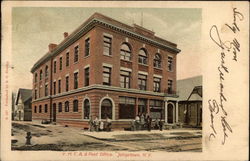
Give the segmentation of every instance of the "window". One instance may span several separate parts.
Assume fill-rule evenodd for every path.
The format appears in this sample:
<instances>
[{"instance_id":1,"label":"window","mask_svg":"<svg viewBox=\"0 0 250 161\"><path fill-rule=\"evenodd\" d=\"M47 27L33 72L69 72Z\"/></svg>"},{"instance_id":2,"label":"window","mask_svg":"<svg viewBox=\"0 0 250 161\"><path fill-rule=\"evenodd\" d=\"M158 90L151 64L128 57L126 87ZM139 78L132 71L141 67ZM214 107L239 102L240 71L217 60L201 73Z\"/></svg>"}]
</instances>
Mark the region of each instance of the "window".
<instances>
[{"instance_id":1,"label":"window","mask_svg":"<svg viewBox=\"0 0 250 161\"><path fill-rule=\"evenodd\" d=\"M35 89L34 95L36 96L34 96L36 100L37 98L37 89Z\"/></svg>"},{"instance_id":2,"label":"window","mask_svg":"<svg viewBox=\"0 0 250 161\"><path fill-rule=\"evenodd\" d=\"M78 72L74 73L74 89L77 89L78 87Z\"/></svg>"},{"instance_id":3,"label":"window","mask_svg":"<svg viewBox=\"0 0 250 161\"><path fill-rule=\"evenodd\" d=\"M160 88L161 80L160 78L156 78L155 76L154 80L153 85L154 92L160 92Z\"/></svg>"},{"instance_id":4,"label":"window","mask_svg":"<svg viewBox=\"0 0 250 161\"><path fill-rule=\"evenodd\" d=\"M46 114L48 111L48 106L49 105L45 104L44 111Z\"/></svg>"},{"instance_id":5,"label":"window","mask_svg":"<svg viewBox=\"0 0 250 161\"><path fill-rule=\"evenodd\" d=\"M67 52L66 55L66 66L69 66L69 52Z\"/></svg>"},{"instance_id":6,"label":"window","mask_svg":"<svg viewBox=\"0 0 250 161\"><path fill-rule=\"evenodd\" d=\"M168 71L172 71L173 69L173 58L169 56L168 59Z\"/></svg>"},{"instance_id":7,"label":"window","mask_svg":"<svg viewBox=\"0 0 250 161\"><path fill-rule=\"evenodd\" d=\"M42 105L39 105L39 113L42 113Z\"/></svg>"},{"instance_id":8,"label":"window","mask_svg":"<svg viewBox=\"0 0 250 161\"><path fill-rule=\"evenodd\" d=\"M56 61L54 61L54 73L56 73Z\"/></svg>"},{"instance_id":9,"label":"window","mask_svg":"<svg viewBox=\"0 0 250 161\"><path fill-rule=\"evenodd\" d=\"M142 74L139 74L138 77L138 85L140 90L146 90L147 88L147 76Z\"/></svg>"},{"instance_id":10,"label":"window","mask_svg":"<svg viewBox=\"0 0 250 161\"><path fill-rule=\"evenodd\" d=\"M78 112L78 100L74 100L73 103L73 112Z\"/></svg>"},{"instance_id":11,"label":"window","mask_svg":"<svg viewBox=\"0 0 250 161\"><path fill-rule=\"evenodd\" d=\"M37 73L35 73L35 84L37 81Z\"/></svg>"},{"instance_id":12,"label":"window","mask_svg":"<svg viewBox=\"0 0 250 161\"><path fill-rule=\"evenodd\" d=\"M107 56L113 55L111 53L111 49L112 39L110 37L104 36L103 42L104 40L103 53L105 55L109 55Z\"/></svg>"},{"instance_id":13,"label":"window","mask_svg":"<svg viewBox=\"0 0 250 161\"><path fill-rule=\"evenodd\" d=\"M172 93L173 91L173 80L168 80L168 93Z\"/></svg>"},{"instance_id":14,"label":"window","mask_svg":"<svg viewBox=\"0 0 250 161\"><path fill-rule=\"evenodd\" d=\"M61 93L61 80L58 80L58 93Z\"/></svg>"},{"instance_id":15,"label":"window","mask_svg":"<svg viewBox=\"0 0 250 161\"><path fill-rule=\"evenodd\" d=\"M42 80L43 73L41 69L40 72L40 80Z\"/></svg>"},{"instance_id":16,"label":"window","mask_svg":"<svg viewBox=\"0 0 250 161\"><path fill-rule=\"evenodd\" d=\"M89 86L89 68L85 68L85 86Z\"/></svg>"},{"instance_id":17,"label":"window","mask_svg":"<svg viewBox=\"0 0 250 161\"><path fill-rule=\"evenodd\" d=\"M127 97L119 97L119 119L134 119L135 117L135 100L136 100L135 98Z\"/></svg>"},{"instance_id":18,"label":"window","mask_svg":"<svg viewBox=\"0 0 250 161\"><path fill-rule=\"evenodd\" d=\"M45 77L48 77L48 66L46 64L45 71Z\"/></svg>"},{"instance_id":19,"label":"window","mask_svg":"<svg viewBox=\"0 0 250 161\"><path fill-rule=\"evenodd\" d=\"M66 82L66 93L69 89L69 76L66 76L66 80L65 78Z\"/></svg>"},{"instance_id":20,"label":"window","mask_svg":"<svg viewBox=\"0 0 250 161\"><path fill-rule=\"evenodd\" d=\"M160 54L157 53L154 58L154 67L159 68L161 68L161 58Z\"/></svg>"},{"instance_id":21,"label":"window","mask_svg":"<svg viewBox=\"0 0 250 161\"><path fill-rule=\"evenodd\" d=\"M78 44L74 49L74 62L77 62L78 60L79 48Z\"/></svg>"},{"instance_id":22,"label":"window","mask_svg":"<svg viewBox=\"0 0 250 161\"><path fill-rule=\"evenodd\" d=\"M131 50L127 44L123 43L120 50L120 59L125 60L126 60L130 61L131 59Z\"/></svg>"},{"instance_id":23,"label":"window","mask_svg":"<svg viewBox=\"0 0 250 161\"><path fill-rule=\"evenodd\" d=\"M147 54L145 49L140 49L139 54L138 62L141 64L147 65L148 61L147 62L148 57L147 59Z\"/></svg>"},{"instance_id":24,"label":"window","mask_svg":"<svg viewBox=\"0 0 250 161\"><path fill-rule=\"evenodd\" d=\"M58 107L58 112L62 112L62 104L63 103L59 102Z\"/></svg>"},{"instance_id":25,"label":"window","mask_svg":"<svg viewBox=\"0 0 250 161\"><path fill-rule=\"evenodd\" d=\"M120 73L120 83L121 87L126 88L130 88L130 77L131 73L130 72L121 70Z\"/></svg>"},{"instance_id":26,"label":"window","mask_svg":"<svg viewBox=\"0 0 250 161\"><path fill-rule=\"evenodd\" d=\"M88 99L85 99L84 104L84 114L83 119L89 119L90 115L90 103Z\"/></svg>"},{"instance_id":27,"label":"window","mask_svg":"<svg viewBox=\"0 0 250 161\"><path fill-rule=\"evenodd\" d=\"M53 82L54 96L56 93L56 82Z\"/></svg>"},{"instance_id":28,"label":"window","mask_svg":"<svg viewBox=\"0 0 250 161\"><path fill-rule=\"evenodd\" d=\"M35 106L34 109L34 113L37 113L37 106Z\"/></svg>"},{"instance_id":29,"label":"window","mask_svg":"<svg viewBox=\"0 0 250 161\"><path fill-rule=\"evenodd\" d=\"M90 54L90 38L87 38L85 41L85 56L89 56Z\"/></svg>"},{"instance_id":30,"label":"window","mask_svg":"<svg viewBox=\"0 0 250 161\"><path fill-rule=\"evenodd\" d=\"M108 99L104 99L101 104L101 119L106 119L107 117L111 119L112 119L112 102Z\"/></svg>"},{"instance_id":31,"label":"window","mask_svg":"<svg viewBox=\"0 0 250 161\"><path fill-rule=\"evenodd\" d=\"M69 112L69 101L66 101L65 104L65 112Z\"/></svg>"},{"instance_id":32,"label":"window","mask_svg":"<svg viewBox=\"0 0 250 161\"><path fill-rule=\"evenodd\" d=\"M62 57L60 57L59 62L60 60L59 64L60 62L59 66L59 70L62 70Z\"/></svg>"},{"instance_id":33,"label":"window","mask_svg":"<svg viewBox=\"0 0 250 161\"><path fill-rule=\"evenodd\" d=\"M150 108L150 114L152 119L157 119L155 118L159 119L163 119L164 117L163 101L159 100L150 100L150 104L149 102Z\"/></svg>"},{"instance_id":34,"label":"window","mask_svg":"<svg viewBox=\"0 0 250 161\"><path fill-rule=\"evenodd\" d=\"M147 100L145 99L140 99L139 97L138 102L138 114L146 114L147 112Z\"/></svg>"},{"instance_id":35,"label":"window","mask_svg":"<svg viewBox=\"0 0 250 161\"><path fill-rule=\"evenodd\" d=\"M45 96L48 96L48 84L45 84Z\"/></svg>"},{"instance_id":36,"label":"window","mask_svg":"<svg viewBox=\"0 0 250 161\"><path fill-rule=\"evenodd\" d=\"M39 90L38 96L39 95L38 97L41 98L41 94L42 88L41 90L42 85L41 87L40 85Z\"/></svg>"},{"instance_id":37,"label":"window","mask_svg":"<svg viewBox=\"0 0 250 161\"><path fill-rule=\"evenodd\" d=\"M111 68L107 67L103 67L103 85L111 85Z\"/></svg>"}]
</instances>

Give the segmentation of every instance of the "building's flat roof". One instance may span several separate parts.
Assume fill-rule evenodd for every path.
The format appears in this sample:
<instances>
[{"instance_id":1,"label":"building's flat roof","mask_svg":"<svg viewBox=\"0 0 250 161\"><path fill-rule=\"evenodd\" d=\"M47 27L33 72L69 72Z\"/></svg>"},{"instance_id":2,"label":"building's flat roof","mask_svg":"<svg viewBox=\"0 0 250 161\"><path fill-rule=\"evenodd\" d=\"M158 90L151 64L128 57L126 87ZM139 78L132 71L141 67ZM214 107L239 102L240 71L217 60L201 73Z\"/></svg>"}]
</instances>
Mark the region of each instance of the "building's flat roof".
<instances>
[{"instance_id":1,"label":"building's flat roof","mask_svg":"<svg viewBox=\"0 0 250 161\"><path fill-rule=\"evenodd\" d=\"M31 70L32 73L42 64L48 60L49 58L54 56L61 52L67 47L69 46L76 41L83 35L91 29L97 25L103 25L110 28L121 32L137 38L143 40L171 51L174 53L179 53L181 49L178 49L176 44L169 41L163 39L154 35L154 32L140 26L134 24L134 26L130 26L126 24L120 22L109 17L103 15L99 13L95 13L90 17L81 25L68 36L61 42L52 51L47 53L35 63Z\"/></svg>"}]
</instances>

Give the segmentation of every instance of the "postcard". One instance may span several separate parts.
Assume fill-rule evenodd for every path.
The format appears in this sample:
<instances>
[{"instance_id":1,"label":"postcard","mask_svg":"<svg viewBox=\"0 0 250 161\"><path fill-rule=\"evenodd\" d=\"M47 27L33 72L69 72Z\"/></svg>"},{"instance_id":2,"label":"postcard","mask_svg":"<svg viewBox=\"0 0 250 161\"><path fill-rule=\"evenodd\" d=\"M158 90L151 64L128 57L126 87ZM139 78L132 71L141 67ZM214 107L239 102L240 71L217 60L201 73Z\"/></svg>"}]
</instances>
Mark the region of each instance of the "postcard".
<instances>
[{"instance_id":1,"label":"postcard","mask_svg":"<svg viewBox=\"0 0 250 161\"><path fill-rule=\"evenodd\" d=\"M61 1L3 1L2 6L1 101L1 161L88 160L248 160L249 154L249 3L242 1L207 2L161 1Z\"/></svg>"}]
</instances>

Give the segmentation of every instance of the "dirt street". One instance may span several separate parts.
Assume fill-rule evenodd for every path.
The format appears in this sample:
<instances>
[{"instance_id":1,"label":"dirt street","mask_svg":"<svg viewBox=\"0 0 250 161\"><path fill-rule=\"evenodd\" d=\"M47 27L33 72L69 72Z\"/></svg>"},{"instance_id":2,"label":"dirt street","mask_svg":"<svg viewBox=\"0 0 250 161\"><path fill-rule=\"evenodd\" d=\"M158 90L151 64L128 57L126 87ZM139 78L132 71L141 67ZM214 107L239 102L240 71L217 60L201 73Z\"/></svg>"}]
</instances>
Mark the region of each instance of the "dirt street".
<instances>
[{"instance_id":1,"label":"dirt street","mask_svg":"<svg viewBox=\"0 0 250 161\"><path fill-rule=\"evenodd\" d=\"M194 151L201 152L202 148L202 142L201 137L194 138L190 138L182 139L184 138L168 139L137 140L125 141L118 141L102 140L98 139L88 136L84 135L84 130L76 128L68 127L64 127L60 125L42 124L36 124L32 122L12 122L12 150L33 150L72 151L129 151L164 151L168 152L187 151ZM25 138L27 132L32 132L31 145L25 145L26 140ZM109 133L112 134L112 132Z\"/></svg>"}]
</instances>

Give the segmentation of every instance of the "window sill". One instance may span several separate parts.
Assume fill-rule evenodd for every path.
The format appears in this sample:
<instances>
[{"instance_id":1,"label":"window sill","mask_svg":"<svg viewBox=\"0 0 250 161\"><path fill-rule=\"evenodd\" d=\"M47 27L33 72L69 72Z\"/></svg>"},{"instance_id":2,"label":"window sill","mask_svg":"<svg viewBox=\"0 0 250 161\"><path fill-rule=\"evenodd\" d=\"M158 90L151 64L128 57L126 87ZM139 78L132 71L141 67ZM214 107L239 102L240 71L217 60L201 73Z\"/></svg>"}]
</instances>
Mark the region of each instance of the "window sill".
<instances>
[{"instance_id":1,"label":"window sill","mask_svg":"<svg viewBox=\"0 0 250 161\"><path fill-rule=\"evenodd\" d=\"M84 56L84 59L86 59L90 57L90 53L88 56Z\"/></svg>"},{"instance_id":2,"label":"window sill","mask_svg":"<svg viewBox=\"0 0 250 161\"><path fill-rule=\"evenodd\" d=\"M164 70L162 68L154 67L154 69L160 70Z\"/></svg>"},{"instance_id":3,"label":"window sill","mask_svg":"<svg viewBox=\"0 0 250 161\"><path fill-rule=\"evenodd\" d=\"M141 65L146 67L150 66L148 64L144 64L138 63L138 65Z\"/></svg>"},{"instance_id":4,"label":"window sill","mask_svg":"<svg viewBox=\"0 0 250 161\"><path fill-rule=\"evenodd\" d=\"M173 70L168 70L168 72L173 72Z\"/></svg>"},{"instance_id":5,"label":"window sill","mask_svg":"<svg viewBox=\"0 0 250 161\"><path fill-rule=\"evenodd\" d=\"M132 63L132 61L130 60L120 59L120 61L122 61Z\"/></svg>"},{"instance_id":6,"label":"window sill","mask_svg":"<svg viewBox=\"0 0 250 161\"><path fill-rule=\"evenodd\" d=\"M72 64L78 64L78 61L77 61Z\"/></svg>"},{"instance_id":7,"label":"window sill","mask_svg":"<svg viewBox=\"0 0 250 161\"><path fill-rule=\"evenodd\" d=\"M103 54L103 56L106 56L112 58L114 56L110 55Z\"/></svg>"}]
</instances>

